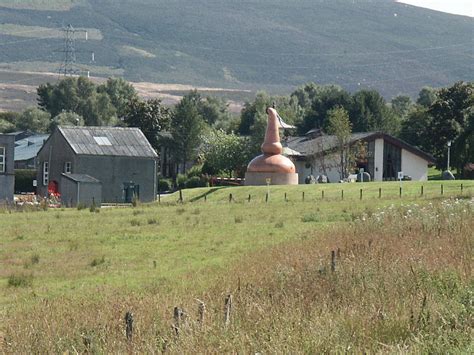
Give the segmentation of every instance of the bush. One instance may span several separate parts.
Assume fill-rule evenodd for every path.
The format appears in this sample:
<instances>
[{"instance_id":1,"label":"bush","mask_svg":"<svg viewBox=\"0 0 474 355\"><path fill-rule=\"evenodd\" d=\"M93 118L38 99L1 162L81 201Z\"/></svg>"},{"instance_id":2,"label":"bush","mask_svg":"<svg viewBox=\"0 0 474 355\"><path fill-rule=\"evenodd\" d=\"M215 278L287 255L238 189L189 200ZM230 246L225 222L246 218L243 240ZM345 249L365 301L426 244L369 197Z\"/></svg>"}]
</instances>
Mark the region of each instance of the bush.
<instances>
[{"instance_id":1,"label":"bush","mask_svg":"<svg viewBox=\"0 0 474 355\"><path fill-rule=\"evenodd\" d=\"M18 169L19 170L15 170L15 187L14 189L16 193L27 192L33 192L36 190L33 186L33 180L36 179L36 171L34 170Z\"/></svg>"},{"instance_id":2,"label":"bush","mask_svg":"<svg viewBox=\"0 0 474 355\"><path fill-rule=\"evenodd\" d=\"M196 176L193 176L186 181L185 186L187 188L205 187L206 185L206 183L202 181L200 177Z\"/></svg>"},{"instance_id":3,"label":"bush","mask_svg":"<svg viewBox=\"0 0 474 355\"><path fill-rule=\"evenodd\" d=\"M201 165L195 165L188 170L187 174L188 178L195 177L195 176L200 177L202 174L202 170L203 166Z\"/></svg>"},{"instance_id":4,"label":"bush","mask_svg":"<svg viewBox=\"0 0 474 355\"><path fill-rule=\"evenodd\" d=\"M187 176L182 174L178 174L176 178L176 184L178 189L184 189L186 184Z\"/></svg>"},{"instance_id":5,"label":"bush","mask_svg":"<svg viewBox=\"0 0 474 355\"><path fill-rule=\"evenodd\" d=\"M158 190L159 192L163 192L170 191L172 188L172 184L171 180L167 179L160 179L158 183Z\"/></svg>"}]
</instances>

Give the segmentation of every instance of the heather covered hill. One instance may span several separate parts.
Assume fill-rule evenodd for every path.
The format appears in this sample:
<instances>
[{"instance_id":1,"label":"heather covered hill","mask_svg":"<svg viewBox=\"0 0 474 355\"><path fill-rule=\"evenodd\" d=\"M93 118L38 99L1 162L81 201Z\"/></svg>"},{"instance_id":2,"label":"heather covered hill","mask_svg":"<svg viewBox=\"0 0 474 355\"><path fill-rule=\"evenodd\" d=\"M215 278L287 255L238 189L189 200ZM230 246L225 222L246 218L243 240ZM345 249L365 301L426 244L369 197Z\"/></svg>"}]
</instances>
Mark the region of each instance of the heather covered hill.
<instances>
[{"instance_id":1,"label":"heather covered hill","mask_svg":"<svg viewBox=\"0 0 474 355\"><path fill-rule=\"evenodd\" d=\"M308 81L339 84L350 90L373 87L389 98L400 92L415 95L423 85L446 86L457 80L473 80L473 18L450 15L396 3L390 0L373 1L361 0L333 0L329 1L299 0L289 2L282 0L237 1L233 0L208 0L204 1L124 0L30 0L26 1L0 0L0 69L7 70L55 71L59 65L63 40L60 32L53 30L67 24L90 30L89 40L76 42L79 67L97 76L123 75L130 80L190 84L234 88L263 89L282 92ZM95 62L91 61L91 52L95 52Z\"/></svg>"}]
</instances>

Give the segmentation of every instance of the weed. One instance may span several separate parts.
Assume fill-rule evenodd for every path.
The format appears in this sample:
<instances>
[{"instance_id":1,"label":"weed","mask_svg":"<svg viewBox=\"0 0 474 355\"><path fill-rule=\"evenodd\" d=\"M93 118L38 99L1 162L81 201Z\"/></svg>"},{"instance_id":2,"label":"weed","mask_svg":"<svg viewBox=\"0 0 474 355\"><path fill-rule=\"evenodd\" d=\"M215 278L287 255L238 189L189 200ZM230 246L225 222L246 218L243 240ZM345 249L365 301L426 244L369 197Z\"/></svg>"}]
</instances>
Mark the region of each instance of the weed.
<instances>
[{"instance_id":1,"label":"weed","mask_svg":"<svg viewBox=\"0 0 474 355\"><path fill-rule=\"evenodd\" d=\"M136 219L132 219L130 222L131 226L140 226L141 224L141 222L140 221Z\"/></svg>"},{"instance_id":2,"label":"weed","mask_svg":"<svg viewBox=\"0 0 474 355\"><path fill-rule=\"evenodd\" d=\"M307 214L302 217L301 220L301 221L305 223L310 222L321 222L321 216L314 213L310 213L312 214Z\"/></svg>"},{"instance_id":3,"label":"weed","mask_svg":"<svg viewBox=\"0 0 474 355\"><path fill-rule=\"evenodd\" d=\"M32 286L33 279L33 275L32 274L28 275L22 274L13 274L8 277L8 286L13 287L28 287Z\"/></svg>"},{"instance_id":4,"label":"weed","mask_svg":"<svg viewBox=\"0 0 474 355\"><path fill-rule=\"evenodd\" d=\"M149 218L147 221L148 225L152 225L159 224L158 220L155 218Z\"/></svg>"},{"instance_id":5,"label":"weed","mask_svg":"<svg viewBox=\"0 0 474 355\"><path fill-rule=\"evenodd\" d=\"M83 203L78 203L76 207L79 211L87 208L87 206Z\"/></svg>"},{"instance_id":6,"label":"weed","mask_svg":"<svg viewBox=\"0 0 474 355\"><path fill-rule=\"evenodd\" d=\"M275 225L275 228L283 228L284 226L284 225L283 221L279 221L281 222L277 222Z\"/></svg>"},{"instance_id":7,"label":"weed","mask_svg":"<svg viewBox=\"0 0 474 355\"><path fill-rule=\"evenodd\" d=\"M30 259L31 264L38 264L40 260L40 256L37 254L33 254Z\"/></svg>"},{"instance_id":8,"label":"weed","mask_svg":"<svg viewBox=\"0 0 474 355\"><path fill-rule=\"evenodd\" d=\"M242 218L244 217L238 216L237 215L234 219L235 223L242 223L244 219Z\"/></svg>"},{"instance_id":9,"label":"weed","mask_svg":"<svg viewBox=\"0 0 474 355\"><path fill-rule=\"evenodd\" d=\"M90 264L91 267L95 267L105 263L105 256L102 256L100 259L98 258L93 259L91 263Z\"/></svg>"}]
</instances>

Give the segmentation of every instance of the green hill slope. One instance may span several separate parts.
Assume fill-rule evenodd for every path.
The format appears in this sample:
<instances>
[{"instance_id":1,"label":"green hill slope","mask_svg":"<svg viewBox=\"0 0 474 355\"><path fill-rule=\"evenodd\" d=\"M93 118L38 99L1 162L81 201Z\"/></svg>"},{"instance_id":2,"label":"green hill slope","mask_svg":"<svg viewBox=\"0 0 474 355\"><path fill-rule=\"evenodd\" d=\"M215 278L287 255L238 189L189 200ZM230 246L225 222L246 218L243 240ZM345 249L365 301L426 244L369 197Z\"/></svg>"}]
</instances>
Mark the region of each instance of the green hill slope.
<instances>
[{"instance_id":1,"label":"green hill slope","mask_svg":"<svg viewBox=\"0 0 474 355\"><path fill-rule=\"evenodd\" d=\"M0 69L49 70L58 67L62 57L63 40L60 32L48 30L70 24L77 28L87 28L95 35L87 41L81 40L76 41L77 60L82 70L88 70L97 75L123 75L130 80L178 83L236 88L265 89L275 92L282 91L309 81L340 84L348 89L375 88L388 97L401 92L415 95L423 85L442 86L458 80L474 80L472 39L474 22L472 18L450 15L399 4L393 1L339 0L324 1L304 0L287 1L281 0L208 0L204 1L182 0L169 1L159 0L79 0L30 1L0 0L0 56ZM91 52L95 52L95 62L91 62ZM77 32L77 39L84 38L83 34Z\"/></svg>"}]
</instances>

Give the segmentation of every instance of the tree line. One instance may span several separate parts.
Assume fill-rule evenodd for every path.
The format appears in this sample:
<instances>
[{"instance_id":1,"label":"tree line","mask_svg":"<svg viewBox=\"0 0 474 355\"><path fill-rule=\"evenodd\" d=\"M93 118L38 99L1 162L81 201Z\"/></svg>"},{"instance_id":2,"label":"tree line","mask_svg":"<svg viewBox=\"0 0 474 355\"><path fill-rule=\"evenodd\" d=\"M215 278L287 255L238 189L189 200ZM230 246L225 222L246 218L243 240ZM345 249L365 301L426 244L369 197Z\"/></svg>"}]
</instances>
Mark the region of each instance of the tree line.
<instances>
[{"instance_id":1,"label":"tree line","mask_svg":"<svg viewBox=\"0 0 474 355\"><path fill-rule=\"evenodd\" d=\"M165 146L169 148L176 162L186 171L190 161L201 161L203 173L211 174L242 175L250 159L259 153L266 125L266 108L274 104L285 121L296 126L298 131L291 133L302 135L315 128L330 133L339 132L337 121L352 132L381 131L395 136L435 156L438 168L445 168L447 151L446 146L451 141L452 166L461 171L465 163L474 162L474 82L458 82L449 87L437 89L426 87L421 89L415 102L407 95L398 95L388 102L375 90L361 90L352 94L338 86L309 83L298 88L288 95L274 96L259 91L253 100L245 103L240 115L231 114L224 99L209 96L205 97L196 91L191 91L182 98L175 107L167 107L158 99L142 100L132 85L123 79L111 78L102 84L96 84L84 77L64 79L53 84L49 83L37 87L38 107L30 108L21 113L7 112L0 113L0 132L9 132L17 130L29 130L40 133L51 132L57 125L116 126L140 127L155 149ZM336 114L344 120L334 118Z\"/></svg>"}]
</instances>

